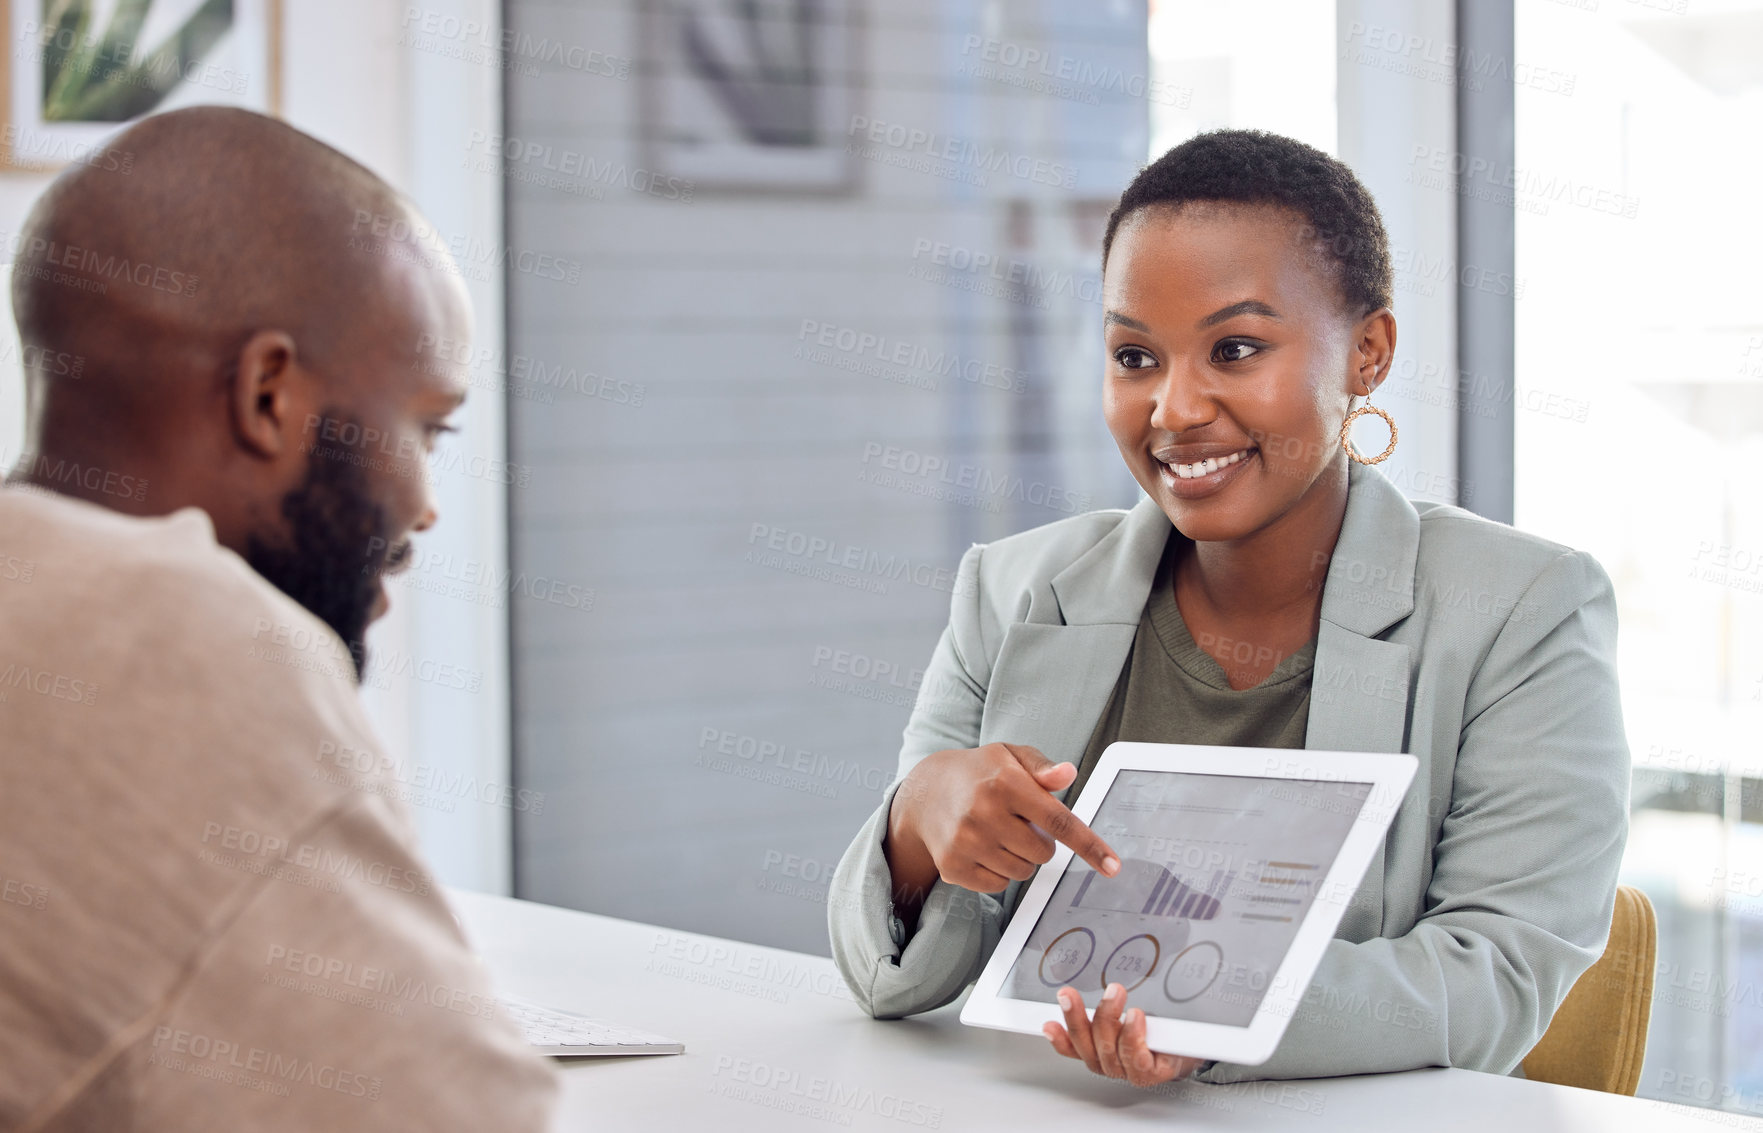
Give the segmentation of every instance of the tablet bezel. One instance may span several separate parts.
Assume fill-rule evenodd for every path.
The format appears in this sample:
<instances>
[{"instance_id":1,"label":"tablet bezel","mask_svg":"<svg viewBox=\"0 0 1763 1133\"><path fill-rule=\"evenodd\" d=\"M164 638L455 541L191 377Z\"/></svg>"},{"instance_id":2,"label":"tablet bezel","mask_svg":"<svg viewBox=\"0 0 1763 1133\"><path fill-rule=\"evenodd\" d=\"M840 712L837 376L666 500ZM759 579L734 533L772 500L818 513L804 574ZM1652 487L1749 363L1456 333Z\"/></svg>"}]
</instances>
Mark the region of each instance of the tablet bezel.
<instances>
[{"instance_id":1,"label":"tablet bezel","mask_svg":"<svg viewBox=\"0 0 1763 1133\"><path fill-rule=\"evenodd\" d=\"M1142 770L1286 780L1372 783L1368 797L1332 863L1250 1023L1244 1027L1147 1016L1147 1044L1156 1051L1254 1066L1271 1057L1407 792L1419 764L1412 755L1402 754L1116 742L1105 750L1072 811L1088 825L1121 771ZM1070 848L1058 843L1054 857L1039 868L961 1011L960 1020L967 1025L1039 1034L1045 1023L1064 1021L1059 1005L1003 997L1003 983L1074 854Z\"/></svg>"}]
</instances>

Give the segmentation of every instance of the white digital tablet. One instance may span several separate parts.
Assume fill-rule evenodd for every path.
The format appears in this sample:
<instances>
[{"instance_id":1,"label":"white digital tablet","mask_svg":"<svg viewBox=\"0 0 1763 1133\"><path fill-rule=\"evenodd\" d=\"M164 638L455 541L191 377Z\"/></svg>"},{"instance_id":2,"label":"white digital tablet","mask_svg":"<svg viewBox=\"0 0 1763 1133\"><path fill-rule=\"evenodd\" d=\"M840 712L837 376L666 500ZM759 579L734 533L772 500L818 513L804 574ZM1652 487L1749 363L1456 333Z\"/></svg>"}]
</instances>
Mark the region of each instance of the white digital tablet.
<instances>
[{"instance_id":1,"label":"white digital tablet","mask_svg":"<svg viewBox=\"0 0 1763 1133\"><path fill-rule=\"evenodd\" d=\"M1148 1046L1161 1052L1251 1065L1265 1061L1274 1051L1417 770L1412 755L1116 742L1107 748L1072 810L1113 848L1123 864L1113 878L1098 873L1062 843L1035 875L960 1015L965 1024L1039 1034L1046 1021L1062 1021L1056 991L1071 985L1092 1012L1110 982L1127 988L1127 1005L1146 1012Z\"/></svg>"}]
</instances>

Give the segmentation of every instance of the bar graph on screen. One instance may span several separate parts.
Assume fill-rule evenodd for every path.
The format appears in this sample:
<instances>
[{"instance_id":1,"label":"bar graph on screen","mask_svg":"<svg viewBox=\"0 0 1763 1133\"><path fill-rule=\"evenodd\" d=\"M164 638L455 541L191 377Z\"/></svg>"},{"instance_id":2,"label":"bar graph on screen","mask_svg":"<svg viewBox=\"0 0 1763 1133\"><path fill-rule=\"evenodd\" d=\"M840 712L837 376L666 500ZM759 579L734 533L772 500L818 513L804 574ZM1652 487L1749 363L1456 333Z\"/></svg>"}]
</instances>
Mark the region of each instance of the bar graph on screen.
<instances>
[{"instance_id":1,"label":"bar graph on screen","mask_svg":"<svg viewBox=\"0 0 1763 1133\"><path fill-rule=\"evenodd\" d=\"M1071 899L1070 906L1203 921L1214 919L1220 910L1220 902L1235 874L1216 869L1203 888L1198 888L1157 863L1141 859L1127 860L1115 878L1098 881L1099 874L1091 872L1084 879Z\"/></svg>"}]
</instances>

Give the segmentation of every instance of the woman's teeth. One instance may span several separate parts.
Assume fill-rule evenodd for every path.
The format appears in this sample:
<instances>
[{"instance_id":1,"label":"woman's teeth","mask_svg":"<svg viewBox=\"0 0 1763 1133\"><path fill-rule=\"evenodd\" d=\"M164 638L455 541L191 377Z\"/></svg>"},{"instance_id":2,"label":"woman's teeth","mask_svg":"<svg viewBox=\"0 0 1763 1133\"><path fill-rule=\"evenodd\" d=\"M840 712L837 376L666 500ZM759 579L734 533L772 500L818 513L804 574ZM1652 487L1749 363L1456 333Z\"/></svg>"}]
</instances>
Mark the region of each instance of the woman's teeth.
<instances>
[{"instance_id":1,"label":"woman's teeth","mask_svg":"<svg viewBox=\"0 0 1763 1133\"><path fill-rule=\"evenodd\" d=\"M1213 458L1188 464L1169 464L1178 478L1189 479L1202 476L1245 459L1253 451L1246 449L1217 458Z\"/></svg>"}]
</instances>

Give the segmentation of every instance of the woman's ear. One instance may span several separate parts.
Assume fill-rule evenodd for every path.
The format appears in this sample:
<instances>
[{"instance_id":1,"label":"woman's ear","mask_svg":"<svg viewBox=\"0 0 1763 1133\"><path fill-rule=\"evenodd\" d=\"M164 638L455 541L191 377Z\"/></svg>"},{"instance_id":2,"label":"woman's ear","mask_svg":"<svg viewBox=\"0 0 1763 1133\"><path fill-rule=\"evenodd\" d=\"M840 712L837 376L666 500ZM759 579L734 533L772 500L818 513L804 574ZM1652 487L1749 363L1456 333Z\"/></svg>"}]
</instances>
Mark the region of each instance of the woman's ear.
<instances>
[{"instance_id":1,"label":"woman's ear","mask_svg":"<svg viewBox=\"0 0 1763 1133\"><path fill-rule=\"evenodd\" d=\"M264 330L254 334L240 349L232 375L229 402L232 433L240 445L253 454L270 460L297 450L309 400L306 389L309 379L299 365L296 347L291 336L280 330Z\"/></svg>"},{"instance_id":2,"label":"woman's ear","mask_svg":"<svg viewBox=\"0 0 1763 1133\"><path fill-rule=\"evenodd\" d=\"M1393 361L1393 354L1396 342L1396 323L1392 312L1385 306L1370 312L1355 327L1352 357L1353 379L1350 393L1354 396L1369 396L1384 380Z\"/></svg>"}]
</instances>

